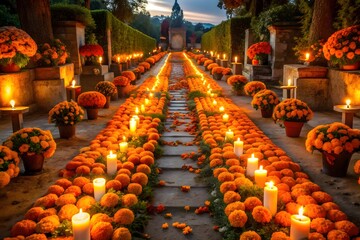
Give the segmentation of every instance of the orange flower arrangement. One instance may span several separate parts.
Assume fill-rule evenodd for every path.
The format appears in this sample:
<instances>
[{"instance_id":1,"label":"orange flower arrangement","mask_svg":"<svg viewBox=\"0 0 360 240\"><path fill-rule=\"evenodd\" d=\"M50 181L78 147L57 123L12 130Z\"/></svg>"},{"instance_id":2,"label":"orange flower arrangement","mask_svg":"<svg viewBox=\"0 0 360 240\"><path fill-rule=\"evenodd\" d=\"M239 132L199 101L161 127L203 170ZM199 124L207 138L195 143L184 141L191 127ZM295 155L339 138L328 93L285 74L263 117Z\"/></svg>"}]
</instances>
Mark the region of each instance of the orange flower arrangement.
<instances>
[{"instance_id":1,"label":"orange flower arrangement","mask_svg":"<svg viewBox=\"0 0 360 240\"><path fill-rule=\"evenodd\" d=\"M248 81L248 80L245 76L241 75L233 75L227 79L227 84L231 86L232 86L233 90L236 91L243 90L245 85Z\"/></svg>"},{"instance_id":2,"label":"orange flower arrangement","mask_svg":"<svg viewBox=\"0 0 360 240\"><path fill-rule=\"evenodd\" d=\"M135 80L136 80L136 76L135 76L134 72L130 71L124 71L120 74L123 76L128 78L131 82Z\"/></svg>"},{"instance_id":3,"label":"orange flower arrangement","mask_svg":"<svg viewBox=\"0 0 360 240\"><path fill-rule=\"evenodd\" d=\"M312 119L313 115L313 114L312 110L308 107L306 103L300 100L290 98L292 99L287 99L281 102L277 105L275 106L272 118L273 118L275 122L285 121L300 122L306 122Z\"/></svg>"},{"instance_id":4,"label":"orange flower arrangement","mask_svg":"<svg viewBox=\"0 0 360 240\"><path fill-rule=\"evenodd\" d=\"M212 70L212 74L214 75L215 74L222 74L225 68L224 67L216 66L218 67L214 67Z\"/></svg>"},{"instance_id":5,"label":"orange flower arrangement","mask_svg":"<svg viewBox=\"0 0 360 240\"><path fill-rule=\"evenodd\" d=\"M308 133L305 145L307 151L312 152L316 150L323 152L338 154L343 152L352 153L360 150L360 130L356 129L352 129L346 125L341 123L335 122L335 123L317 126Z\"/></svg>"},{"instance_id":6,"label":"orange flower arrangement","mask_svg":"<svg viewBox=\"0 0 360 240\"><path fill-rule=\"evenodd\" d=\"M230 68L224 68L223 72L222 70L222 75L232 75L232 69Z\"/></svg>"},{"instance_id":7,"label":"orange flower arrangement","mask_svg":"<svg viewBox=\"0 0 360 240\"><path fill-rule=\"evenodd\" d=\"M261 109L267 109L271 108L275 106L280 102L276 93L270 90L265 89L260 91L253 96L253 100L251 102L252 106L257 110L260 108Z\"/></svg>"},{"instance_id":8,"label":"orange flower arrangement","mask_svg":"<svg viewBox=\"0 0 360 240\"><path fill-rule=\"evenodd\" d=\"M52 43L47 43L40 45L38 51L33 59L35 60L38 66L54 66L63 65L70 61L70 56L68 52L64 43L62 43L60 39L56 39L51 42Z\"/></svg>"},{"instance_id":9,"label":"orange flower arrangement","mask_svg":"<svg viewBox=\"0 0 360 240\"><path fill-rule=\"evenodd\" d=\"M107 81L100 81L102 82L98 82L95 87L95 90L101 93L105 96L110 96L114 94L117 90L115 85L111 82Z\"/></svg>"},{"instance_id":10,"label":"orange flower arrangement","mask_svg":"<svg viewBox=\"0 0 360 240\"><path fill-rule=\"evenodd\" d=\"M146 69L144 70L149 70L151 66L148 62L142 62L138 64L140 65L138 66L142 66Z\"/></svg>"},{"instance_id":11,"label":"orange flower arrangement","mask_svg":"<svg viewBox=\"0 0 360 240\"><path fill-rule=\"evenodd\" d=\"M58 126L73 125L81 121L83 117L84 113L84 111L79 107L77 103L73 101L69 102L67 101L63 101L54 106L49 112L49 117L48 119L49 123L53 122Z\"/></svg>"},{"instance_id":12,"label":"orange flower arrangement","mask_svg":"<svg viewBox=\"0 0 360 240\"><path fill-rule=\"evenodd\" d=\"M88 91L90 92L85 92L80 94L78 97L78 104L83 107L86 108L103 108L106 102L106 97L102 94L100 92L94 91Z\"/></svg>"},{"instance_id":13,"label":"orange flower arrangement","mask_svg":"<svg viewBox=\"0 0 360 240\"><path fill-rule=\"evenodd\" d=\"M21 68L26 66L29 60L29 57L35 56L37 49L37 45L33 39L25 32L22 30L12 26L5 26L0 28L0 39L2 40L0 44L0 65L5 65L13 63L17 65Z\"/></svg>"},{"instance_id":14,"label":"orange flower arrangement","mask_svg":"<svg viewBox=\"0 0 360 240\"><path fill-rule=\"evenodd\" d=\"M113 84L118 87L124 87L130 85L130 81L127 77L123 76L118 76L113 79Z\"/></svg>"},{"instance_id":15,"label":"orange flower arrangement","mask_svg":"<svg viewBox=\"0 0 360 240\"><path fill-rule=\"evenodd\" d=\"M249 96L253 96L258 92L262 90L266 89L266 85L262 82L258 81L250 81L252 82L248 82L244 87L244 90L247 95Z\"/></svg>"},{"instance_id":16,"label":"orange flower arrangement","mask_svg":"<svg viewBox=\"0 0 360 240\"><path fill-rule=\"evenodd\" d=\"M8 147L12 150L20 154L34 155L35 154L43 154L47 158L51 157L54 153L56 149L56 143L54 140L50 131L46 131L39 128L23 128L16 132L11 135L3 144Z\"/></svg>"},{"instance_id":17,"label":"orange flower arrangement","mask_svg":"<svg viewBox=\"0 0 360 240\"><path fill-rule=\"evenodd\" d=\"M332 34L324 45L323 47L324 57L329 61L333 63L341 65L354 64L360 62L360 42L357 40L360 36L360 25L355 25L350 27L340 30Z\"/></svg>"},{"instance_id":18,"label":"orange flower arrangement","mask_svg":"<svg viewBox=\"0 0 360 240\"><path fill-rule=\"evenodd\" d=\"M206 70L213 71L211 70L215 67L217 67L220 66L216 63L210 63L206 68L208 69Z\"/></svg>"},{"instance_id":19,"label":"orange flower arrangement","mask_svg":"<svg viewBox=\"0 0 360 240\"><path fill-rule=\"evenodd\" d=\"M256 59L260 60L262 57L267 55L271 53L271 47L269 43L267 42L259 42L250 46L247 50L247 55L252 61L252 59Z\"/></svg>"},{"instance_id":20,"label":"orange flower arrangement","mask_svg":"<svg viewBox=\"0 0 360 240\"><path fill-rule=\"evenodd\" d=\"M9 148L5 146L0 146L0 188L4 187L5 186L10 182L10 178L16 177L19 173L20 172L20 168L18 167L20 160L18 156L17 152L13 151Z\"/></svg>"},{"instance_id":21,"label":"orange flower arrangement","mask_svg":"<svg viewBox=\"0 0 360 240\"><path fill-rule=\"evenodd\" d=\"M207 60L204 62L204 66L205 68L210 64L214 63L214 61L212 60Z\"/></svg>"}]
</instances>

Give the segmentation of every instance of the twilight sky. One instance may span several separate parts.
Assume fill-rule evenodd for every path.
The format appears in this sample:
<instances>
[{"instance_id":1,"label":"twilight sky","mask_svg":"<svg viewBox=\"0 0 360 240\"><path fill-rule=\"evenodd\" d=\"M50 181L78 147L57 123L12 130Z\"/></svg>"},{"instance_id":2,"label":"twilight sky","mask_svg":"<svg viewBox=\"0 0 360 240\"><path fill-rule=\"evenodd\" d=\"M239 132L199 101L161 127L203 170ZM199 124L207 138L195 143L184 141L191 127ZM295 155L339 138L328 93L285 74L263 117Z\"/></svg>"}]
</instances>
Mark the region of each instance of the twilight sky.
<instances>
[{"instance_id":1,"label":"twilight sky","mask_svg":"<svg viewBox=\"0 0 360 240\"><path fill-rule=\"evenodd\" d=\"M193 22L211 23L216 25L222 22L222 20L226 20L226 16L225 11L218 8L217 6L218 0L178 0L179 5L183 9L184 15L185 20ZM151 16L160 15L170 16L173 4L174 4L175 0L148 0L147 11L150 11Z\"/></svg>"}]
</instances>

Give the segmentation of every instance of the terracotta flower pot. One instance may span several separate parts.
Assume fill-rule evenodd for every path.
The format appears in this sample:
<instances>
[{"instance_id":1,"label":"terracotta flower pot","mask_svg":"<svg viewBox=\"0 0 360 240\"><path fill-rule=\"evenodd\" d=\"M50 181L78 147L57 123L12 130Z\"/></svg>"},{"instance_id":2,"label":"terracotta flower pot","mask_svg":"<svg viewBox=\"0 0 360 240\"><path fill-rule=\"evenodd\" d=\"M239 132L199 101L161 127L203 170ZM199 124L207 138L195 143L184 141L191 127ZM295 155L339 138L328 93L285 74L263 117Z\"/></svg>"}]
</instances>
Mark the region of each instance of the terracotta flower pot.
<instances>
[{"instance_id":1,"label":"terracotta flower pot","mask_svg":"<svg viewBox=\"0 0 360 240\"><path fill-rule=\"evenodd\" d=\"M352 153L348 153L347 151L343 151L342 153L338 154L330 153L323 151L322 154L322 159L323 167L322 172L330 176L337 177L345 177L347 173L347 171L352 155Z\"/></svg>"},{"instance_id":2,"label":"terracotta flower pot","mask_svg":"<svg viewBox=\"0 0 360 240\"><path fill-rule=\"evenodd\" d=\"M300 122L284 121L285 130L286 132L286 136L291 137L299 137L303 126L304 124L304 122Z\"/></svg>"},{"instance_id":3,"label":"terracotta flower pot","mask_svg":"<svg viewBox=\"0 0 360 240\"><path fill-rule=\"evenodd\" d=\"M98 117L98 109L96 108L88 108L86 109L87 115L87 119L90 120L96 120Z\"/></svg>"},{"instance_id":4,"label":"terracotta flower pot","mask_svg":"<svg viewBox=\"0 0 360 240\"><path fill-rule=\"evenodd\" d=\"M71 138L71 137L75 136L76 130L76 126L74 125L59 125L58 128L59 130L60 138L67 139Z\"/></svg>"},{"instance_id":5,"label":"terracotta flower pot","mask_svg":"<svg viewBox=\"0 0 360 240\"><path fill-rule=\"evenodd\" d=\"M356 62L358 63L352 64L342 65L341 68L343 70L351 70L349 71L354 70L358 70L360 67L360 62Z\"/></svg>"},{"instance_id":6,"label":"terracotta flower pot","mask_svg":"<svg viewBox=\"0 0 360 240\"><path fill-rule=\"evenodd\" d=\"M19 66L14 63L10 63L6 65L0 65L0 68L1 72L7 73L11 73L18 72L22 69Z\"/></svg>"},{"instance_id":7,"label":"terracotta flower pot","mask_svg":"<svg viewBox=\"0 0 360 240\"><path fill-rule=\"evenodd\" d=\"M273 107L269 108L264 108L266 109L261 108L261 114L263 118L271 118L273 113Z\"/></svg>"},{"instance_id":8,"label":"terracotta flower pot","mask_svg":"<svg viewBox=\"0 0 360 240\"><path fill-rule=\"evenodd\" d=\"M39 173L43 170L44 157L45 158L43 154L35 154L31 155L25 154L21 154L20 156L23 162L24 167L26 176L27 175L31 175Z\"/></svg>"}]
</instances>

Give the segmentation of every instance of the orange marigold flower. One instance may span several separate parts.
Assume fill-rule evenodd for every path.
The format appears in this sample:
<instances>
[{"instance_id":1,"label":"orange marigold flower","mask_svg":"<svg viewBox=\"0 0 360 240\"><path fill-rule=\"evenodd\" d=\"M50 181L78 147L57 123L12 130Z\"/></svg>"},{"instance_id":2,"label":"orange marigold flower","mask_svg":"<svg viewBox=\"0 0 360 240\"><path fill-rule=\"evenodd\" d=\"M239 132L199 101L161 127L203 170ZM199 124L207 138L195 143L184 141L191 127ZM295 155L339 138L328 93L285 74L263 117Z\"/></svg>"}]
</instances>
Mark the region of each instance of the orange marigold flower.
<instances>
[{"instance_id":1,"label":"orange marigold flower","mask_svg":"<svg viewBox=\"0 0 360 240\"><path fill-rule=\"evenodd\" d=\"M253 211L253 209L257 206L262 206L262 202L259 198L255 197L248 197L244 202L245 207L246 211Z\"/></svg>"},{"instance_id":2,"label":"orange marigold flower","mask_svg":"<svg viewBox=\"0 0 360 240\"><path fill-rule=\"evenodd\" d=\"M114 207L119 203L120 199L120 198L117 194L113 193L106 193L101 197L100 204L101 206L110 208L113 207Z\"/></svg>"},{"instance_id":3,"label":"orange marigold flower","mask_svg":"<svg viewBox=\"0 0 360 240\"><path fill-rule=\"evenodd\" d=\"M347 220L343 220L341 221L335 222L335 227L338 231L339 230L346 232L350 237L358 235L359 231L358 227L353 223Z\"/></svg>"},{"instance_id":4,"label":"orange marigold flower","mask_svg":"<svg viewBox=\"0 0 360 240\"><path fill-rule=\"evenodd\" d=\"M255 221L261 223L267 223L271 221L272 217L272 215L270 211L266 208L262 206L257 206L253 209L252 214L252 215Z\"/></svg>"},{"instance_id":5,"label":"orange marigold flower","mask_svg":"<svg viewBox=\"0 0 360 240\"><path fill-rule=\"evenodd\" d=\"M133 212L129 209L125 208L121 208L115 213L114 218L114 222L124 225L129 225L134 221L135 217Z\"/></svg>"},{"instance_id":6,"label":"orange marigold flower","mask_svg":"<svg viewBox=\"0 0 360 240\"><path fill-rule=\"evenodd\" d=\"M334 230L330 231L327 235L327 239L330 240L350 240L350 236L347 233L340 230Z\"/></svg>"},{"instance_id":7,"label":"orange marigold flower","mask_svg":"<svg viewBox=\"0 0 360 240\"><path fill-rule=\"evenodd\" d=\"M274 222L280 225L281 226L286 227L290 227L291 223L291 214L285 211L279 211L281 212L276 213L274 220Z\"/></svg>"},{"instance_id":8,"label":"orange marigold flower","mask_svg":"<svg viewBox=\"0 0 360 240\"><path fill-rule=\"evenodd\" d=\"M229 222L232 227L243 227L247 221L248 218L245 212L241 210L234 210L228 217Z\"/></svg>"},{"instance_id":9,"label":"orange marigold flower","mask_svg":"<svg viewBox=\"0 0 360 240\"><path fill-rule=\"evenodd\" d=\"M168 229L169 226L168 223L163 223L162 225L162 229Z\"/></svg>"},{"instance_id":10,"label":"orange marigold flower","mask_svg":"<svg viewBox=\"0 0 360 240\"><path fill-rule=\"evenodd\" d=\"M269 240L290 240L290 237L288 236L283 232L275 232L271 235L271 239Z\"/></svg>"},{"instance_id":11,"label":"orange marigold flower","mask_svg":"<svg viewBox=\"0 0 360 240\"><path fill-rule=\"evenodd\" d=\"M231 213L232 212L236 210L240 210L245 211L245 207L244 203L240 202L241 201L236 201L231 203L226 206L224 211L227 216L229 216Z\"/></svg>"},{"instance_id":12,"label":"orange marigold flower","mask_svg":"<svg viewBox=\"0 0 360 240\"><path fill-rule=\"evenodd\" d=\"M240 240L261 240L261 237L254 231L245 231L247 232L243 232L240 236Z\"/></svg>"},{"instance_id":13,"label":"orange marigold flower","mask_svg":"<svg viewBox=\"0 0 360 240\"><path fill-rule=\"evenodd\" d=\"M224 196L223 200L225 204L228 204L236 201L240 201L241 197L239 193L232 191L227 191L224 195Z\"/></svg>"},{"instance_id":14,"label":"orange marigold flower","mask_svg":"<svg viewBox=\"0 0 360 240\"><path fill-rule=\"evenodd\" d=\"M310 224L311 229L313 229L317 232L323 234L327 234L327 233L335 228L335 226L333 222L327 219L323 218L316 218L311 221L311 226Z\"/></svg>"},{"instance_id":15,"label":"orange marigold flower","mask_svg":"<svg viewBox=\"0 0 360 240\"><path fill-rule=\"evenodd\" d=\"M326 240L326 239L322 234L315 232L311 232L313 233L309 233L308 238L308 240Z\"/></svg>"}]
</instances>

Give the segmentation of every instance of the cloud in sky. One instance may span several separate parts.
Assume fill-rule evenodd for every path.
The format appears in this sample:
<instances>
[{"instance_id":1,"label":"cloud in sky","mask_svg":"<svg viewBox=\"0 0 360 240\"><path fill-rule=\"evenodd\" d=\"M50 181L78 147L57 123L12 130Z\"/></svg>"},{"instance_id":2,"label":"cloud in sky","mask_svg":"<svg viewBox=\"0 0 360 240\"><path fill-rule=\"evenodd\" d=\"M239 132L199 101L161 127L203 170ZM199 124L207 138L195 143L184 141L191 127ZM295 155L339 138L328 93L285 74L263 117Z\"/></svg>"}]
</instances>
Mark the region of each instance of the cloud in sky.
<instances>
[{"instance_id":1,"label":"cloud in sky","mask_svg":"<svg viewBox=\"0 0 360 240\"><path fill-rule=\"evenodd\" d=\"M218 0L178 0L179 5L183 9L184 15L185 20L193 22L211 23L216 25L220 23L221 21L226 20L226 16L225 11L218 8L217 6ZM148 0L147 10L149 11L152 16L161 15L170 16L173 4L174 4L174 0Z\"/></svg>"}]
</instances>

